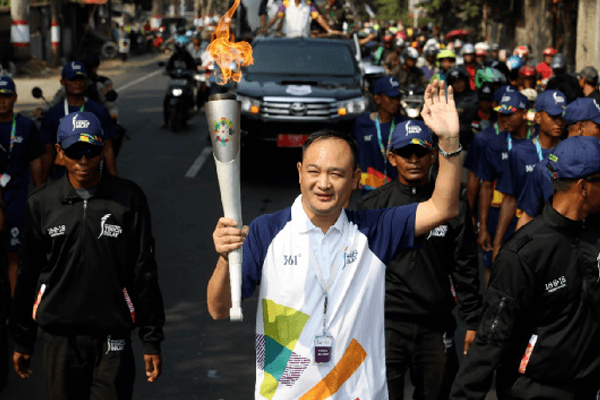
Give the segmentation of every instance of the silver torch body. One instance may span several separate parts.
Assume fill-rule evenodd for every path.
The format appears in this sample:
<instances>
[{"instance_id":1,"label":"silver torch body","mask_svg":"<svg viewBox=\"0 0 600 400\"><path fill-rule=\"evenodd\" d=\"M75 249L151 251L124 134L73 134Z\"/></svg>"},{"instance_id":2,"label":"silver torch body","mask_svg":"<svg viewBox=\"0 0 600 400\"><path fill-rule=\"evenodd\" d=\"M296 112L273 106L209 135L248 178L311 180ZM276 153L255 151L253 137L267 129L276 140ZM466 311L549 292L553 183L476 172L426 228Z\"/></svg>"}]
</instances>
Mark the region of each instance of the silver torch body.
<instances>
[{"instance_id":1,"label":"silver torch body","mask_svg":"<svg viewBox=\"0 0 600 400\"><path fill-rule=\"evenodd\" d=\"M224 216L236 220L240 230L243 226L241 204L240 159L241 140L240 129L240 103L234 94L217 94L210 96L205 105L205 111L210 134L220 190ZM241 305L242 270L242 248L230 252L228 258L229 264L232 308L230 310L230 321L242 321L243 317Z\"/></svg>"}]
</instances>

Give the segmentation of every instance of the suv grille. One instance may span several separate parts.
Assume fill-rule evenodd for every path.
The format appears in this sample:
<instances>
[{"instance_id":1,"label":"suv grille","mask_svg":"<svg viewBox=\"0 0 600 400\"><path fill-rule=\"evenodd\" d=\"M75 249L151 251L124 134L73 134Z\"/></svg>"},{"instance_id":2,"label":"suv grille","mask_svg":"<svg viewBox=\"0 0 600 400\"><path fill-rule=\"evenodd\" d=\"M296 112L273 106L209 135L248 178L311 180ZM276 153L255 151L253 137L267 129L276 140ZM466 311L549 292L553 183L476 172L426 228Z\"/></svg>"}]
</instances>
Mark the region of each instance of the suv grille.
<instances>
[{"instance_id":1,"label":"suv grille","mask_svg":"<svg viewBox=\"0 0 600 400\"><path fill-rule=\"evenodd\" d=\"M335 99L288 98L272 98L266 97L264 102L261 105L261 113L266 117L277 119L277 118L294 119L292 118L307 119L328 119L337 117L337 103Z\"/></svg>"}]
</instances>

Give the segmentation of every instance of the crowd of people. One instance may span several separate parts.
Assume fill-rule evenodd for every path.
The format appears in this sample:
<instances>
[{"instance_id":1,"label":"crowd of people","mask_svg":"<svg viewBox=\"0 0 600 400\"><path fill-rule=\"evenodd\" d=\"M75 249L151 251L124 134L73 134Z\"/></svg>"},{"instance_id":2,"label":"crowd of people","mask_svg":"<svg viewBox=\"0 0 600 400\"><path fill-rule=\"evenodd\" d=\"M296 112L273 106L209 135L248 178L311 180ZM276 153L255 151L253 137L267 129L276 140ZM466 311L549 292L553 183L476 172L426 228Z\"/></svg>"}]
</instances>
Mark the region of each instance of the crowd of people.
<instances>
[{"instance_id":1,"label":"crowd of people","mask_svg":"<svg viewBox=\"0 0 600 400\"><path fill-rule=\"evenodd\" d=\"M469 43L470 33L460 32L460 38L447 38L432 26L406 30L398 21L359 23L338 0L327 1L328 11L302 0L281 3L264 0L260 34L282 33L287 36L358 34L364 59L384 68L386 73L370 87L377 110L358 117L350 136L325 130L308 137L299 167L301 194L290 208L256 219L249 228L237 229L235 220L220 219L213 236L220 257L208 287L208 310L214 318L227 318L230 304L227 253L243 246L243 298L258 292L256 398L286 399L319 394L324 398L404 398L406 373L415 387L414 399L484 399L496 375L496 392L499 399L595 399L600 391L600 347L594 338L600 331L599 276L600 232L595 221L600 210L600 97L597 68L588 66L571 76L564 56L551 46L536 56L526 44L510 50L482 40ZM407 116L401 98L412 87L426 87L422 117ZM452 312L456 305L467 327L460 367L453 338L457 323ZM362 190L356 212L347 209L353 189ZM423 207L434 204L429 225L422 226ZM353 351L362 354L350 373L346 363ZM295 378L285 375L293 367Z\"/></svg>"},{"instance_id":2,"label":"crowd of people","mask_svg":"<svg viewBox=\"0 0 600 400\"><path fill-rule=\"evenodd\" d=\"M228 252L243 246L243 298L258 294L255 397L259 399L403 399L407 372L419 399L484 399L495 375L498 399L596 399L600 391L600 226L600 98L597 69L588 65L575 76L569 74L565 57L549 46L537 66L527 45L510 51L482 41L473 44L444 36L432 25L406 30L399 22L361 23L346 4L332 0L319 7L304 0L262 1L260 35L279 31L289 36L357 34L365 58L386 71L371 87L376 110L357 117L352 133L324 129L309 135L297 166L301 192L291 207L259 218L240 230L233 219L220 218L213 235L218 261L207 288L208 311L214 319L228 318L231 305ZM148 382L154 382L161 375L164 310L158 282L149 208L143 191L134 183L117 176L114 147L118 109L110 106L112 82L97 76L97 59L66 62L61 73L61 91L39 127L14 111L18 90L12 78L0 76L0 224L7 263L14 368L19 376L28 379L36 335L43 339L45 388L49 399L131 399L135 372L129 332L139 327ZM407 115L401 97L412 87L424 88L421 116ZM460 366L454 337L458 325L453 313L458 303L458 314L467 326ZM354 190L362 191L356 210L348 209ZM217 21L197 18L198 33ZM199 50L200 32L190 44Z\"/></svg>"}]
</instances>

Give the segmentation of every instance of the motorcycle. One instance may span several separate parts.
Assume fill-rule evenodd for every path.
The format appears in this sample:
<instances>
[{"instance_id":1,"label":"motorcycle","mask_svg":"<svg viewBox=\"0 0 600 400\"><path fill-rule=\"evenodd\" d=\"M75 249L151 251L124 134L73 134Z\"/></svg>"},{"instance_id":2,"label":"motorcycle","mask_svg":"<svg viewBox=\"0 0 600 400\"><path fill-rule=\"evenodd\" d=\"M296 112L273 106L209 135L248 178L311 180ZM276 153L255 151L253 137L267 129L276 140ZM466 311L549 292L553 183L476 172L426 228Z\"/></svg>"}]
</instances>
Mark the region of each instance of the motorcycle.
<instances>
[{"instance_id":1,"label":"motorcycle","mask_svg":"<svg viewBox=\"0 0 600 400\"><path fill-rule=\"evenodd\" d=\"M170 78L166 95L163 105L165 113L168 117L170 127L173 132L177 132L182 130L186 127L187 120L191 118L194 107L194 90L193 77L190 71L182 69L176 69L169 71Z\"/></svg>"},{"instance_id":2,"label":"motorcycle","mask_svg":"<svg viewBox=\"0 0 600 400\"><path fill-rule=\"evenodd\" d=\"M406 116L411 119L421 119L420 114L423 107L424 101L424 97L425 89L420 86L409 86L402 90L403 94L401 96L400 103L402 107L402 113Z\"/></svg>"}]
</instances>

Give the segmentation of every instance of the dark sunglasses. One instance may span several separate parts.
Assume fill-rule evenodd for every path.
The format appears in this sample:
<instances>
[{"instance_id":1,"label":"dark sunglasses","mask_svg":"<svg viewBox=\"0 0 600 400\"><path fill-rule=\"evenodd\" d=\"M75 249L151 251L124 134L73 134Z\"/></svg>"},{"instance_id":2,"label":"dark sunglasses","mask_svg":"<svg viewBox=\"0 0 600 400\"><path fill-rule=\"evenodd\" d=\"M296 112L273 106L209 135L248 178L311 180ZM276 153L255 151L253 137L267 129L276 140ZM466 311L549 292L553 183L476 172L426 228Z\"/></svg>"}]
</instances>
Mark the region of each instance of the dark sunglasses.
<instances>
[{"instance_id":1,"label":"dark sunglasses","mask_svg":"<svg viewBox=\"0 0 600 400\"><path fill-rule=\"evenodd\" d=\"M403 158L407 159L411 158L414 153L419 159L425 156L429 153L429 150L423 147L416 145L411 145L399 149L395 149L391 152Z\"/></svg>"},{"instance_id":2,"label":"dark sunglasses","mask_svg":"<svg viewBox=\"0 0 600 400\"><path fill-rule=\"evenodd\" d=\"M84 145L79 144L75 144L65 149L63 149L65 156L73 160L79 160L85 155L87 159L95 158L101 154L103 148L100 146L91 145L83 144Z\"/></svg>"},{"instance_id":3,"label":"dark sunglasses","mask_svg":"<svg viewBox=\"0 0 600 400\"><path fill-rule=\"evenodd\" d=\"M590 182L596 182L600 181L600 176L590 176L583 178L583 179Z\"/></svg>"}]
</instances>

